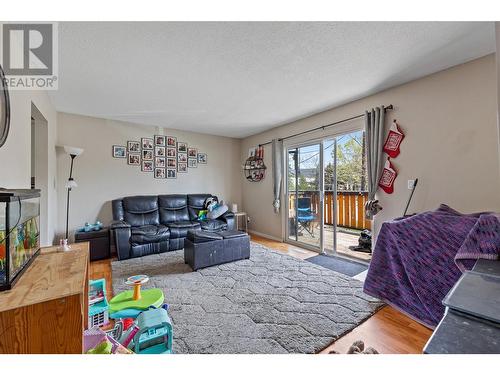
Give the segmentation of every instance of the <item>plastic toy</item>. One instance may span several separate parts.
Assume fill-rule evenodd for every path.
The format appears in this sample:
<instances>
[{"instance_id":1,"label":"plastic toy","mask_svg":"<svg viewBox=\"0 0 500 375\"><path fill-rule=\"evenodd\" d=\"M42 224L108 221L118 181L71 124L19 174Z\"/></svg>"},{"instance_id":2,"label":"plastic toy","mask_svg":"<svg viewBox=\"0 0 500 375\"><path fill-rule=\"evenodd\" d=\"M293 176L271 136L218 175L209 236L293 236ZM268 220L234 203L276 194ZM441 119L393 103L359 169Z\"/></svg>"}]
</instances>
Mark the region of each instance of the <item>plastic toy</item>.
<instances>
[{"instance_id":1,"label":"plastic toy","mask_svg":"<svg viewBox=\"0 0 500 375\"><path fill-rule=\"evenodd\" d=\"M89 307L88 311L89 317L89 328L102 326L109 323L109 306L106 297L106 286L105 279L99 279L97 280L90 280L89 285L88 299L89 303Z\"/></svg>"},{"instance_id":2,"label":"plastic toy","mask_svg":"<svg viewBox=\"0 0 500 375\"><path fill-rule=\"evenodd\" d=\"M99 221L97 221L93 224L89 224L91 223L86 222L83 227L78 230L78 232L85 232L98 231L102 229L103 228L103 224Z\"/></svg>"},{"instance_id":3,"label":"plastic toy","mask_svg":"<svg viewBox=\"0 0 500 375\"><path fill-rule=\"evenodd\" d=\"M163 290L156 288L141 290L142 285L149 281L149 277L145 275L136 275L128 278L126 282L127 285L133 285L135 289L125 291L118 294L110 300L109 305L110 317L114 319L127 318L127 317L136 318L141 312L146 310L151 307L160 307L164 301Z\"/></svg>"},{"instance_id":4,"label":"plastic toy","mask_svg":"<svg viewBox=\"0 0 500 375\"><path fill-rule=\"evenodd\" d=\"M172 352L173 331L171 321L165 308L159 308L155 309L151 309L143 312L137 318L136 323L139 329L133 338L129 348L137 354L171 354Z\"/></svg>"}]
</instances>

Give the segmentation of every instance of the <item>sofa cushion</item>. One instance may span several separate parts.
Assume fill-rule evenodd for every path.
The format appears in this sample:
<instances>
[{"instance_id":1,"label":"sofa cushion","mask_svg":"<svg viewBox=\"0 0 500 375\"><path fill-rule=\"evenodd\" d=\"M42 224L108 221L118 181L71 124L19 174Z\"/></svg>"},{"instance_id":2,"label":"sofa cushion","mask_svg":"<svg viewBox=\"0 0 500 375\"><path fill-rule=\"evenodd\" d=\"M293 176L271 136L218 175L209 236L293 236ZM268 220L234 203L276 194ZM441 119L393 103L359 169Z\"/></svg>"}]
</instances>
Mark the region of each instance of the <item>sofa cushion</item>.
<instances>
[{"instance_id":1,"label":"sofa cushion","mask_svg":"<svg viewBox=\"0 0 500 375\"><path fill-rule=\"evenodd\" d=\"M166 224L174 222L185 221L190 221L189 217L187 205L187 195L160 195L158 198L159 205L160 219L160 224Z\"/></svg>"},{"instance_id":2,"label":"sofa cushion","mask_svg":"<svg viewBox=\"0 0 500 375\"><path fill-rule=\"evenodd\" d=\"M190 220L196 220L198 217L198 212L203 209L204 209L204 204L206 199L213 196L210 194L191 194L189 195L188 196L188 209Z\"/></svg>"},{"instance_id":3,"label":"sofa cushion","mask_svg":"<svg viewBox=\"0 0 500 375\"><path fill-rule=\"evenodd\" d=\"M227 228L227 223L224 221L216 219L205 219L207 220L200 221L201 227L202 230L215 232L213 231L219 231L226 230Z\"/></svg>"},{"instance_id":4,"label":"sofa cushion","mask_svg":"<svg viewBox=\"0 0 500 375\"><path fill-rule=\"evenodd\" d=\"M168 226L170 230L170 238L184 238L187 236L187 232L191 229L200 229L200 223L196 222L186 221L179 221L181 222L169 223Z\"/></svg>"},{"instance_id":5,"label":"sofa cushion","mask_svg":"<svg viewBox=\"0 0 500 375\"><path fill-rule=\"evenodd\" d=\"M133 196L131 197L125 197L123 200L124 220L132 226L159 225L158 196Z\"/></svg>"},{"instance_id":6,"label":"sofa cushion","mask_svg":"<svg viewBox=\"0 0 500 375\"><path fill-rule=\"evenodd\" d=\"M169 228L163 225L142 225L144 226L132 227L131 232L130 243L133 245L153 243L168 241L170 234Z\"/></svg>"}]
</instances>

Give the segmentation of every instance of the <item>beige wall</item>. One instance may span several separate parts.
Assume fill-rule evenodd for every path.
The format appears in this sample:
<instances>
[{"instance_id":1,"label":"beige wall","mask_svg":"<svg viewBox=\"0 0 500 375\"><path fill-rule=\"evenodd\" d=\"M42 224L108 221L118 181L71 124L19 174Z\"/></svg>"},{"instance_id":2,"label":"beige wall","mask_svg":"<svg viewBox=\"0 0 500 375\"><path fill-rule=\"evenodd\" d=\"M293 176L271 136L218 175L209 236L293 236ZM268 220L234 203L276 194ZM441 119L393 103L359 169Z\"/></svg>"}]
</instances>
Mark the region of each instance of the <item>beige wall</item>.
<instances>
[{"instance_id":1,"label":"beige wall","mask_svg":"<svg viewBox=\"0 0 500 375\"><path fill-rule=\"evenodd\" d=\"M411 82L296 122L244 139L242 143L241 156L242 163L247 156L248 148L277 137L281 137L357 115L374 106L393 104L396 109L388 113L387 124L396 118L407 135L401 146L401 154L393 161L399 172L392 196L379 190L378 196L384 209L377 216L375 222L375 232L382 222L401 215L409 194L407 179L420 178L409 212L420 212L435 208L442 202L464 212L487 210L500 211L500 174L497 126L497 88L495 55L485 57ZM266 146L265 163L268 167L268 176L260 183L247 182L242 176L243 207L251 218L250 229L278 238L282 237L282 217L274 214L272 208L272 167L270 146ZM359 119L357 124L350 124L362 126L363 122Z\"/></svg>"},{"instance_id":2,"label":"beige wall","mask_svg":"<svg viewBox=\"0 0 500 375\"><path fill-rule=\"evenodd\" d=\"M155 179L152 173L141 172L140 167L127 165L126 159L116 159L111 156L112 145L125 145L128 140L138 140L142 137L151 137L155 134L160 134L157 128L128 123L75 115L58 113L58 145L68 145L83 148L85 153L75 159L74 177L79 186L71 192L70 230L80 227L86 222L93 222L98 219L107 224L112 218L111 200L124 196L141 194L208 193L216 194L227 203L241 203L241 195L240 140L175 130L161 129L165 135L172 135L207 154L208 164L189 169L188 173L179 173L177 179ZM57 159L58 170L59 208L58 234L64 233L65 227L66 193L64 186L68 177L70 160L69 156L59 149Z\"/></svg>"},{"instance_id":3,"label":"beige wall","mask_svg":"<svg viewBox=\"0 0 500 375\"><path fill-rule=\"evenodd\" d=\"M46 159L49 163L45 166L48 179L48 189L46 193L47 205L47 217L41 217L41 241L42 245L52 244L57 213L56 206L56 160L55 143L57 127L57 114L45 91L14 91L10 90L11 112L10 132L7 141L0 149L0 187L13 188L30 188L31 166L31 107L33 103L47 121L47 135L48 143Z\"/></svg>"}]
</instances>

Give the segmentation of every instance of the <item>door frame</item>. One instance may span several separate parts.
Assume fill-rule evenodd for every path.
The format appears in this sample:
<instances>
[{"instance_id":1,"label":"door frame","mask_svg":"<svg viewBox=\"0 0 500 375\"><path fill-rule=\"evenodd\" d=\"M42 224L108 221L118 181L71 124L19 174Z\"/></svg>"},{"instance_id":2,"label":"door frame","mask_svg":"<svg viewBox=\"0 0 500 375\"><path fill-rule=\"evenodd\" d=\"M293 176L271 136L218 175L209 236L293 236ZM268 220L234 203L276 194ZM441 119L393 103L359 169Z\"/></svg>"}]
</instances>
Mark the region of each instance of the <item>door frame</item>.
<instances>
[{"instance_id":1,"label":"door frame","mask_svg":"<svg viewBox=\"0 0 500 375\"><path fill-rule=\"evenodd\" d=\"M348 134L355 131L364 130L364 119L360 118L331 127L321 131L322 133L314 136L308 135L304 135L296 137L292 140L284 140L282 153L282 170L286 172L283 175L285 179L284 184L285 187L282 192L282 200L284 209L281 213L282 225L282 238L283 242L287 243L323 254L327 254L324 249L324 154L324 141L335 138L342 135ZM288 235L288 212L289 208L288 195L288 149L312 145L320 143L320 161L321 165L320 182L320 203L321 201L320 216L321 222L320 229L320 248L297 241L289 240ZM337 207L334 203L335 216L334 235L334 244L333 255L341 257L347 256L337 254L336 221Z\"/></svg>"}]
</instances>

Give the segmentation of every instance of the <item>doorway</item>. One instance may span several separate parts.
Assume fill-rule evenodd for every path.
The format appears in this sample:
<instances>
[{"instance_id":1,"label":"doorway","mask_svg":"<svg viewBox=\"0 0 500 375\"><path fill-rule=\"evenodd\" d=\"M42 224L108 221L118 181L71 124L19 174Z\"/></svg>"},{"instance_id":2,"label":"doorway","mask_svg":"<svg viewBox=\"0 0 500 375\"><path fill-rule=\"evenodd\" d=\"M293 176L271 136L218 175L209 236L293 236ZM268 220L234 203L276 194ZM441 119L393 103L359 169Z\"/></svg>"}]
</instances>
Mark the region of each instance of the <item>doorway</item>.
<instances>
[{"instance_id":1,"label":"doorway","mask_svg":"<svg viewBox=\"0 0 500 375\"><path fill-rule=\"evenodd\" d=\"M40 189L40 241L41 245L50 245L48 230L48 178L48 123L36 106L32 102L31 107L31 179L30 184L32 188Z\"/></svg>"},{"instance_id":2,"label":"doorway","mask_svg":"<svg viewBox=\"0 0 500 375\"><path fill-rule=\"evenodd\" d=\"M366 152L364 132L363 128L357 128L310 143L295 145L286 148L287 160L286 241L327 255L347 257L366 262L371 260L371 250L359 247L359 240L362 230L371 230L371 221L364 218L364 205L367 199L366 182L367 178L366 163Z\"/></svg>"}]
</instances>

